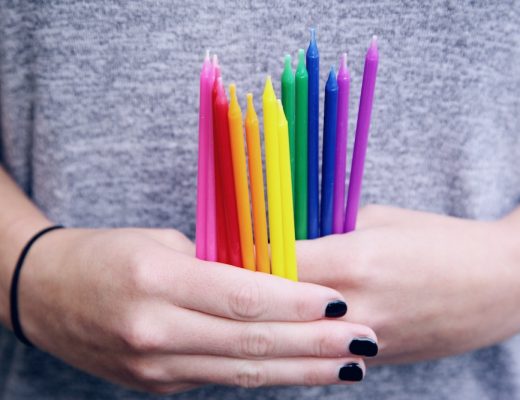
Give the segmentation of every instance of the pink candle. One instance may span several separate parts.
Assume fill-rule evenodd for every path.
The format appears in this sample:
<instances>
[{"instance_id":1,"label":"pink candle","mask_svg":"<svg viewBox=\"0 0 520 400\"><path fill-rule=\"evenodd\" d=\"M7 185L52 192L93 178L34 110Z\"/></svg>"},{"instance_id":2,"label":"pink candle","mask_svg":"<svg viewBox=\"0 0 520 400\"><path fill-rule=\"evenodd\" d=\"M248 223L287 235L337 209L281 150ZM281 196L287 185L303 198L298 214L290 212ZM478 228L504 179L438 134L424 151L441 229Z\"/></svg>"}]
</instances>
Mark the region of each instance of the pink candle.
<instances>
[{"instance_id":1,"label":"pink candle","mask_svg":"<svg viewBox=\"0 0 520 400\"><path fill-rule=\"evenodd\" d=\"M196 257L205 261L207 257L207 203L208 175L209 145L210 127L209 122L212 118L211 109L211 90L210 81L212 73L212 67L209 56L209 52L207 52L202 68L200 76L199 122L199 137L198 160L197 191L196 226Z\"/></svg>"},{"instance_id":2,"label":"pink candle","mask_svg":"<svg viewBox=\"0 0 520 400\"><path fill-rule=\"evenodd\" d=\"M360 199L362 182L367 145L375 87L379 56L376 37L374 35L366 55L359 107L355 139L349 186L344 228L344 232L350 232L355 230Z\"/></svg>"},{"instance_id":3,"label":"pink candle","mask_svg":"<svg viewBox=\"0 0 520 400\"><path fill-rule=\"evenodd\" d=\"M349 105L350 75L347 66L347 56L345 52L340 59L340 67L337 75L338 93L337 119L336 134L336 153L335 158L336 162L334 180L333 217L333 234L343 233L344 223L345 195L345 180L346 172L347 150L348 119Z\"/></svg>"},{"instance_id":4,"label":"pink candle","mask_svg":"<svg viewBox=\"0 0 520 400\"><path fill-rule=\"evenodd\" d=\"M207 182L206 209L206 260L211 261L217 261L217 239L216 216L216 200L215 175L214 142L212 104L212 90L217 74L220 76L220 68L218 65L217 55L213 55L213 59L210 72L208 94L206 98L206 106L209 111L208 126L208 163L207 167L208 171Z\"/></svg>"}]
</instances>

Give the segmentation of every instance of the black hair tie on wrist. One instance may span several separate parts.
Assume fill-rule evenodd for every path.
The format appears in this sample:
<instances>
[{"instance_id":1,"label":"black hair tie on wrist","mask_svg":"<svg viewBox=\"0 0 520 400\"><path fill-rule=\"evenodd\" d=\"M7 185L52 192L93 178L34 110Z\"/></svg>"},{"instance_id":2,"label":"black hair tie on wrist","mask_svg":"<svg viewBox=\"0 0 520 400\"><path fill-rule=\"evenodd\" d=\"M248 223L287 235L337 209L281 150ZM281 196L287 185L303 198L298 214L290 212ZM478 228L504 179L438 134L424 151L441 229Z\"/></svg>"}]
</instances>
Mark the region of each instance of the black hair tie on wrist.
<instances>
[{"instance_id":1,"label":"black hair tie on wrist","mask_svg":"<svg viewBox=\"0 0 520 400\"><path fill-rule=\"evenodd\" d=\"M26 257L33 244L40 238L51 231L64 228L62 225L56 225L44 229L35 234L24 247L18 259L12 278L10 292L10 304L11 322L14 334L19 341L30 347L34 347L32 343L28 339L23 332L19 318L18 301L18 286L21 270Z\"/></svg>"}]
</instances>

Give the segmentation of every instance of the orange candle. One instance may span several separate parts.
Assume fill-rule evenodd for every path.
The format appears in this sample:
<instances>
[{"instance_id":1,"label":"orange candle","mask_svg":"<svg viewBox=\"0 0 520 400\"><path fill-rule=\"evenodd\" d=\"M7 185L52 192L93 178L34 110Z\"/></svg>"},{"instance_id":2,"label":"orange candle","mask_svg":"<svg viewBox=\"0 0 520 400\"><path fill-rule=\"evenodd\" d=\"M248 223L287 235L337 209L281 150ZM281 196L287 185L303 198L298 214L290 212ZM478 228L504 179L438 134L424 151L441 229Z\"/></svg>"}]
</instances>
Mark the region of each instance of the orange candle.
<instances>
[{"instance_id":1,"label":"orange candle","mask_svg":"<svg viewBox=\"0 0 520 400\"><path fill-rule=\"evenodd\" d=\"M259 123L257 115L254 106L252 93L247 93L247 105L245 122L248 153L248 158L250 181L252 202L253 216L254 240L256 252L256 263L257 271L266 273L270 273L270 266L268 246L266 212L261 152L260 142Z\"/></svg>"},{"instance_id":2,"label":"orange candle","mask_svg":"<svg viewBox=\"0 0 520 400\"><path fill-rule=\"evenodd\" d=\"M230 100L228 116L230 135L235 189L237 204L239 230L242 255L242 266L250 270L255 271L255 262L250 204L247 176L245 151L244 146L242 114L236 95L236 86L231 83L229 87L230 95Z\"/></svg>"}]
</instances>

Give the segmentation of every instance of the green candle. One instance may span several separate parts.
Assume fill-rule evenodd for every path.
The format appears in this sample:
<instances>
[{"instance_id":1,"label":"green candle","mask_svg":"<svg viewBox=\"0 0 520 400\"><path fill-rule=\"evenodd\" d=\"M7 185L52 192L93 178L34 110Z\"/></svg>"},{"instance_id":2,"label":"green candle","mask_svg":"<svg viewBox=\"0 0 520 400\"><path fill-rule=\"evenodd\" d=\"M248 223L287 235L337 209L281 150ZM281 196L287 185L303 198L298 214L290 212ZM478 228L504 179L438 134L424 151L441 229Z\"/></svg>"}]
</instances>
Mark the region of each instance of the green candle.
<instances>
[{"instance_id":1,"label":"green candle","mask_svg":"<svg viewBox=\"0 0 520 400\"><path fill-rule=\"evenodd\" d=\"M293 197L294 199L295 187L295 79L291 64L291 57L288 53L285 57L285 64L283 72L281 76L281 94L284 113L288 123L288 129L290 153L290 160L291 176Z\"/></svg>"},{"instance_id":2,"label":"green candle","mask_svg":"<svg viewBox=\"0 0 520 400\"><path fill-rule=\"evenodd\" d=\"M308 74L305 64L305 53L303 49L300 49L298 55L298 64L295 76L296 96L295 141L295 202L295 222L296 240L307 239L307 189L308 147L308 136L307 132L308 126Z\"/></svg>"}]
</instances>

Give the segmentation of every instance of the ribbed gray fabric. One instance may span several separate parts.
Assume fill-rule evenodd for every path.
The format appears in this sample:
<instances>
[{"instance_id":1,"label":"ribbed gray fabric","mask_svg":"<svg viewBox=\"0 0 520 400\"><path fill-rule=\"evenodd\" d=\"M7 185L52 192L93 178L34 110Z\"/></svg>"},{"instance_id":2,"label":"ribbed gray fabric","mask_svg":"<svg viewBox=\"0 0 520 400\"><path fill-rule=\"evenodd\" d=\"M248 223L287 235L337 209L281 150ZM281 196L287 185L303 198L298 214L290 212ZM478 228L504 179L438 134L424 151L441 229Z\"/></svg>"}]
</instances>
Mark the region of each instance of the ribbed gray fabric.
<instances>
[{"instance_id":1,"label":"ribbed gray fabric","mask_svg":"<svg viewBox=\"0 0 520 400\"><path fill-rule=\"evenodd\" d=\"M193 237L195 220L198 82L201 60L206 47L219 53L225 82L236 81L241 103L245 106L245 92L252 89L260 112L260 95L267 72L273 75L278 94L283 55L308 45L308 26L317 26L322 69L321 90L330 64L337 65L339 54L347 49L352 77L352 92L350 132L354 132L364 53L372 33L378 34L381 58L363 193L363 203L380 203L470 218L491 219L504 215L520 203L520 56L520 4L515 1L405 1L317 2L309 0L283 2L239 1L190 2L163 0L96 1L1 1L0 6L0 144L2 164L49 217L68 226L129 226L174 227ZM209 387L174 397L178 399L388 399L520 399L520 336L502 344L444 360L401 366L370 368L364 383L350 387L244 389ZM0 399L143 399L155 397L131 392L86 375L41 352L18 345L11 334L0 327Z\"/></svg>"}]
</instances>

